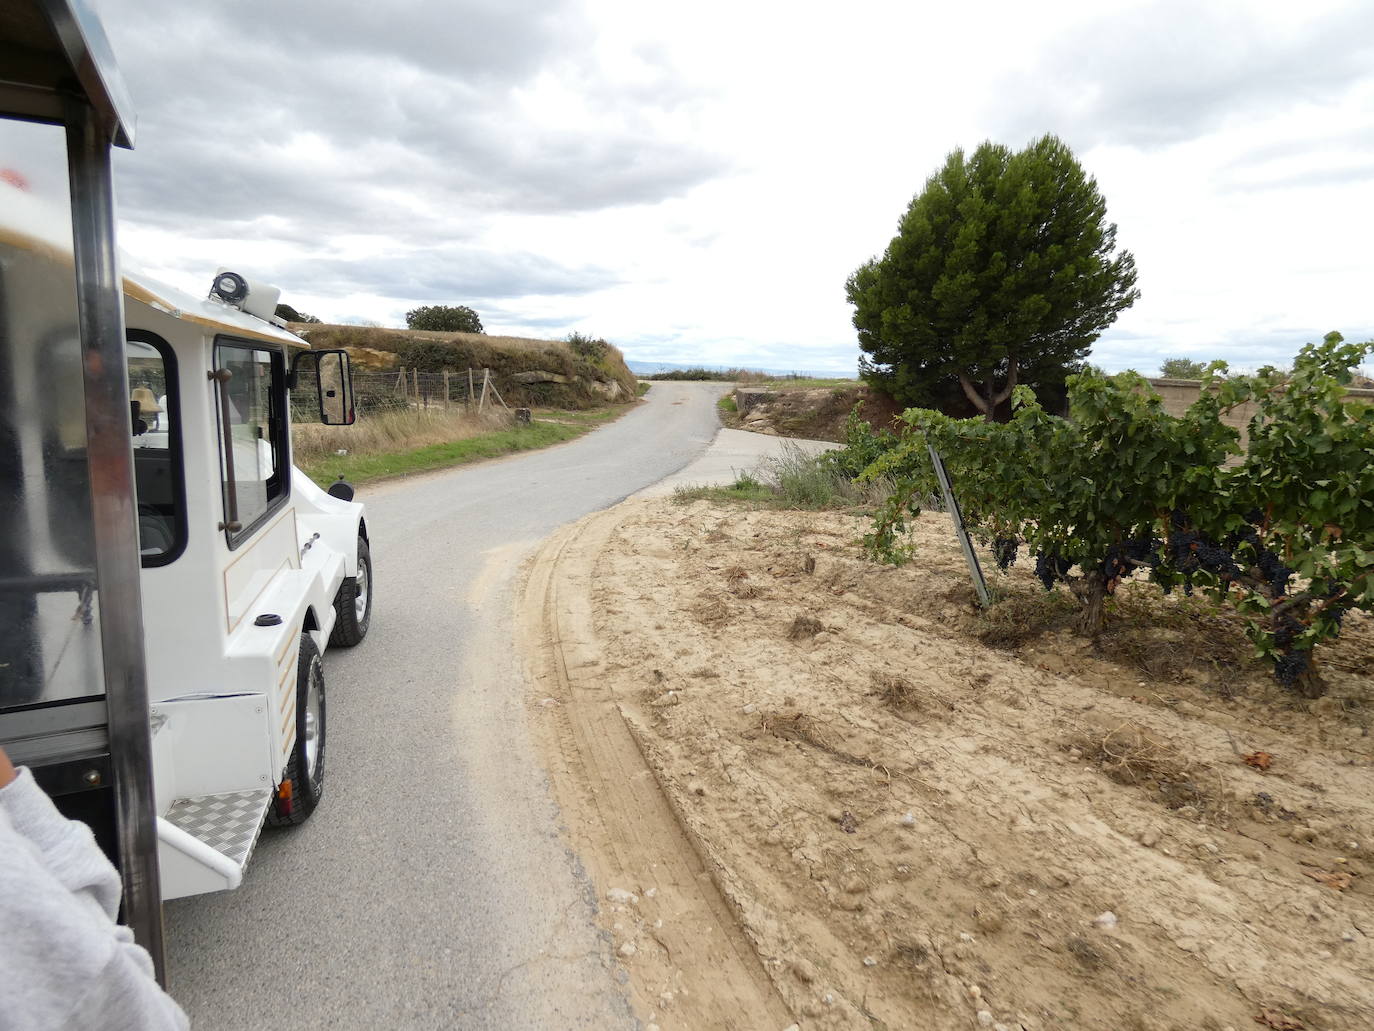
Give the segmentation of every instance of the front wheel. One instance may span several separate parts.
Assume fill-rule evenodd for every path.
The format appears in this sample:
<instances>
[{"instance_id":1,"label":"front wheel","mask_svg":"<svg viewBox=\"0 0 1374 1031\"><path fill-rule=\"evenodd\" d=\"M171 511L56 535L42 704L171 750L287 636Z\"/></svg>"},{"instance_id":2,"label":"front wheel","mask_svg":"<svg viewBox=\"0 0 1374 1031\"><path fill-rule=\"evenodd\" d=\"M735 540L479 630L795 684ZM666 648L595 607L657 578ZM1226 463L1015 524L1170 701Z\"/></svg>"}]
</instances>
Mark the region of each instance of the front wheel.
<instances>
[{"instance_id":1,"label":"front wheel","mask_svg":"<svg viewBox=\"0 0 1374 1031\"><path fill-rule=\"evenodd\" d=\"M302 633L299 652L296 696L296 738L285 774L267 814L268 822L275 826L289 826L303 823L319 804L323 790L325 747L325 688L321 656L310 634Z\"/></svg>"},{"instance_id":2,"label":"front wheel","mask_svg":"<svg viewBox=\"0 0 1374 1031\"><path fill-rule=\"evenodd\" d=\"M357 563L358 571L356 577L345 577L340 587L335 601L336 619L330 638L330 645L349 647L356 645L364 639L368 631L372 604L372 566L368 542L360 536L357 543Z\"/></svg>"}]
</instances>

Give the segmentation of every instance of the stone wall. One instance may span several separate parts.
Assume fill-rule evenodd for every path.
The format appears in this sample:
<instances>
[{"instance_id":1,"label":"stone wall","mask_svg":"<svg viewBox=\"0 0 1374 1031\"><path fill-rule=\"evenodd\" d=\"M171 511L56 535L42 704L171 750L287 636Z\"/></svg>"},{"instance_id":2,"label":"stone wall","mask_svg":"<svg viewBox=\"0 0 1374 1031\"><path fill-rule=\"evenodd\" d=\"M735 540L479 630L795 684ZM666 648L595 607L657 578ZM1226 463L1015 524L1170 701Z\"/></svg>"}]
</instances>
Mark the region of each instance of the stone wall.
<instances>
[{"instance_id":1,"label":"stone wall","mask_svg":"<svg viewBox=\"0 0 1374 1031\"><path fill-rule=\"evenodd\" d=\"M1157 378L1148 380L1151 386L1162 398L1166 412L1174 416L1181 416L1200 397L1201 381ZM1246 445L1246 428L1257 410L1254 403L1247 402L1233 410L1224 418L1225 422L1241 431L1241 445ZM1374 404L1374 389L1361 389L1351 388L1346 395L1346 400L1362 400Z\"/></svg>"}]
</instances>

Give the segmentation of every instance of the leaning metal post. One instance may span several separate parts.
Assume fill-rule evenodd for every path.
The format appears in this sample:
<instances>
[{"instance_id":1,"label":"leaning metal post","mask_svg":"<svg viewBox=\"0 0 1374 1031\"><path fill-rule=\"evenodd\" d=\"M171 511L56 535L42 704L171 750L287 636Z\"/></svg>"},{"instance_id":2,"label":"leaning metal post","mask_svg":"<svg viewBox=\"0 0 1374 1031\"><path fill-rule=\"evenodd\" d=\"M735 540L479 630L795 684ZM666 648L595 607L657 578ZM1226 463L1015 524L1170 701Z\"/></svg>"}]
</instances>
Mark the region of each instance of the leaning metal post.
<instances>
[{"instance_id":1,"label":"leaning metal post","mask_svg":"<svg viewBox=\"0 0 1374 1031\"><path fill-rule=\"evenodd\" d=\"M968 566L975 591L982 607L986 607L991 603L985 578L965 527L957 500L952 489L942 457L933 445L927 445L935 472L943 494L946 510L950 514Z\"/></svg>"},{"instance_id":2,"label":"leaning metal post","mask_svg":"<svg viewBox=\"0 0 1374 1031\"><path fill-rule=\"evenodd\" d=\"M148 698L145 665L137 527L126 364L122 287L117 266L109 136L88 104L73 102L69 110L67 133L78 320L82 342L86 420L101 634L119 854L122 868L125 917L137 940L153 957L159 981L165 984L162 919Z\"/></svg>"}]
</instances>

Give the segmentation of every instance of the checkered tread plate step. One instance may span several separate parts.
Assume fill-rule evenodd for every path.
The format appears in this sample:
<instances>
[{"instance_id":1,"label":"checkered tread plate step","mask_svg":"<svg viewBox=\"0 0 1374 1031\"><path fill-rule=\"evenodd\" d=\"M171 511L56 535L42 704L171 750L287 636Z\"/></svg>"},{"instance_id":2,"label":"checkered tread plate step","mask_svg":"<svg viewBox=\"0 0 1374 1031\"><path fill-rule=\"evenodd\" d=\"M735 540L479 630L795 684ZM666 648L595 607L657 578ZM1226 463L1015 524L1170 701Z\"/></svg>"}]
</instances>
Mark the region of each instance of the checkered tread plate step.
<instances>
[{"instance_id":1,"label":"checkered tread plate step","mask_svg":"<svg viewBox=\"0 0 1374 1031\"><path fill-rule=\"evenodd\" d=\"M189 797L175 800L166 818L169 822L218 851L233 861L241 868L245 867L258 838L272 792L258 790Z\"/></svg>"}]
</instances>

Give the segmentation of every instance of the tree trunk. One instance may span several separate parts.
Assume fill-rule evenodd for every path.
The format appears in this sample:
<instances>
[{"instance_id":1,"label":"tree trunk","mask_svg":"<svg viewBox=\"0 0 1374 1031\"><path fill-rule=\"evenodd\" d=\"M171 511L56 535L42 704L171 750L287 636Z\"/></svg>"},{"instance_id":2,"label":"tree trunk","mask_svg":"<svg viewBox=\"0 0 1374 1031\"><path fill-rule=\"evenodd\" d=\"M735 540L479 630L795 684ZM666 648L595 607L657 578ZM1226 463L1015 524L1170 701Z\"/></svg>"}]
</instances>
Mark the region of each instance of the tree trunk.
<instances>
[{"instance_id":1,"label":"tree trunk","mask_svg":"<svg viewBox=\"0 0 1374 1031\"><path fill-rule=\"evenodd\" d=\"M982 397L969 377L963 373L959 373L959 382L966 396L987 421L994 421L997 407L1011 397L1017 383L1019 368L1016 359L1010 359L1006 385L1001 391L997 391L993 380L989 379L986 384L987 396Z\"/></svg>"},{"instance_id":2,"label":"tree trunk","mask_svg":"<svg viewBox=\"0 0 1374 1031\"><path fill-rule=\"evenodd\" d=\"M987 403L975 388L972 382L967 375L959 373L959 382L966 396L978 411L984 415L987 419L991 420L991 415Z\"/></svg>"},{"instance_id":3,"label":"tree trunk","mask_svg":"<svg viewBox=\"0 0 1374 1031\"><path fill-rule=\"evenodd\" d=\"M1293 689L1302 697L1306 699L1317 699L1322 697L1326 694L1328 685L1318 672L1310 666L1300 674L1293 685Z\"/></svg>"},{"instance_id":4,"label":"tree trunk","mask_svg":"<svg viewBox=\"0 0 1374 1031\"><path fill-rule=\"evenodd\" d=\"M1080 631L1095 639L1101 632L1105 620L1106 576L1100 571L1090 571L1084 573L1080 581L1072 585L1074 592L1083 606L1079 622Z\"/></svg>"}]
</instances>

